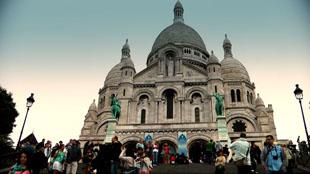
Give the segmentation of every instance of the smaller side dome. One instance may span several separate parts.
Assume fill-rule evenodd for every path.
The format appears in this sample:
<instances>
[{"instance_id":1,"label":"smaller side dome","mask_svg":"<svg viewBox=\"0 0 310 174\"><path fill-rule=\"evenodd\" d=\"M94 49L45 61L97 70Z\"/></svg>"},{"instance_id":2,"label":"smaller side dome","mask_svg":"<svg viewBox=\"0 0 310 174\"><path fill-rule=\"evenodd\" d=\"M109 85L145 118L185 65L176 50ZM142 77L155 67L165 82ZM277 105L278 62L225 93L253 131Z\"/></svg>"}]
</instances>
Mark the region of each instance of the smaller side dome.
<instances>
[{"instance_id":1,"label":"smaller side dome","mask_svg":"<svg viewBox=\"0 0 310 174\"><path fill-rule=\"evenodd\" d=\"M212 49L210 57L207 62L208 66L210 64L219 64L219 60L218 59L214 54L213 50Z\"/></svg>"},{"instance_id":2,"label":"smaller side dome","mask_svg":"<svg viewBox=\"0 0 310 174\"><path fill-rule=\"evenodd\" d=\"M121 81L121 77L122 71L121 72L122 63L120 62L111 69L106 77L104 84L106 86L118 86L120 81Z\"/></svg>"},{"instance_id":3,"label":"smaller side dome","mask_svg":"<svg viewBox=\"0 0 310 174\"><path fill-rule=\"evenodd\" d=\"M232 52L232 45L230 41L227 37L227 34L225 34L225 38L223 42L224 55L224 59L221 62L221 70L222 78L225 80L244 80L250 82L250 78L248 73L246 69L242 63L233 57Z\"/></svg>"},{"instance_id":4,"label":"smaller side dome","mask_svg":"<svg viewBox=\"0 0 310 174\"><path fill-rule=\"evenodd\" d=\"M259 95L258 93L257 95L257 99L256 97L255 104L256 108L261 107L265 107L264 103L262 99Z\"/></svg>"},{"instance_id":5,"label":"smaller side dome","mask_svg":"<svg viewBox=\"0 0 310 174\"><path fill-rule=\"evenodd\" d=\"M97 109L95 102L95 98L89 108L89 111L95 111L96 113Z\"/></svg>"},{"instance_id":6,"label":"smaller side dome","mask_svg":"<svg viewBox=\"0 0 310 174\"><path fill-rule=\"evenodd\" d=\"M246 69L241 62L234 58L230 57L228 58L224 58L221 62L221 73L224 80L245 80L249 82L250 82L250 78L248 73Z\"/></svg>"},{"instance_id":7,"label":"smaller side dome","mask_svg":"<svg viewBox=\"0 0 310 174\"><path fill-rule=\"evenodd\" d=\"M134 64L130 57L130 50L128 42L128 39L126 39L126 43L123 46L122 51L122 55L121 62L116 65L111 69L106 77L104 84L104 86L118 86L122 80L122 69L125 68L132 68L134 71L135 74L135 69Z\"/></svg>"}]
</instances>

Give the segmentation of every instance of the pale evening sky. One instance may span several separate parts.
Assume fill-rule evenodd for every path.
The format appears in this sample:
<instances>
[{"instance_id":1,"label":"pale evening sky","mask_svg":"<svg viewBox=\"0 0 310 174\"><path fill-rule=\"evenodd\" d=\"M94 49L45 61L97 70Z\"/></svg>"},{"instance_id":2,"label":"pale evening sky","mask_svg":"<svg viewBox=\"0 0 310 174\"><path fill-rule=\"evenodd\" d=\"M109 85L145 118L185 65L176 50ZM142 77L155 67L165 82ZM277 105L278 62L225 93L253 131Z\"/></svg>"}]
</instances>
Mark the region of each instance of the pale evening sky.
<instances>
[{"instance_id":1,"label":"pale evening sky","mask_svg":"<svg viewBox=\"0 0 310 174\"><path fill-rule=\"evenodd\" d=\"M0 8L0 85L12 93L19 115L11 137L16 142L19 135L26 111L26 99L33 91L36 102L30 110L24 132L23 138L33 131L38 139L47 138L54 142L61 140L65 142L72 138L78 138L82 127L84 118L93 99L97 100L99 88L103 87L105 78L109 70L120 61L121 48L128 37L132 59L138 72L146 67L146 59L157 36L163 29L172 23L173 17L173 8L176 0L165 0L157 1L147 0L115 1L97 0L55 0L51 1L33 0L1 0ZM254 1L240 0L230 1L182 0L185 23L193 28L201 35L209 52L213 49L218 59L223 60L222 43L226 32L233 45L233 56L241 61L249 73L252 82L256 83L256 91L263 99L266 105L273 104L275 121L278 137L296 140L298 135L305 139L304 129L299 105L293 94L295 84L299 83L304 92L303 106L307 123L310 130L310 110L309 106L310 96L310 46L310 2L306 0L266 0Z\"/></svg>"}]
</instances>

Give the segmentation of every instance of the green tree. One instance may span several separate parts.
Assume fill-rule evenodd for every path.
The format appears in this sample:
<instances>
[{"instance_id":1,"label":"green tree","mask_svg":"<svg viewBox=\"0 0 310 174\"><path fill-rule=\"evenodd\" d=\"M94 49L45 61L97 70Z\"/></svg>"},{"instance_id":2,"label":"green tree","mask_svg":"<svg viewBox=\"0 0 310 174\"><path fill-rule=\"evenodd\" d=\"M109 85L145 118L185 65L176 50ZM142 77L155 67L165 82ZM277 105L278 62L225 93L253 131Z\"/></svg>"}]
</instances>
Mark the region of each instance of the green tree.
<instances>
[{"instance_id":1,"label":"green tree","mask_svg":"<svg viewBox=\"0 0 310 174\"><path fill-rule=\"evenodd\" d=\"M18 113L16 109L15 108L15 103L13 102L12 93L8 93L5 88L0 87L0 135L10 134L12 132L14 125L15 119L18 115Z\"/></svg>"},{"instance_id":2,"label":"green tree","mask_svg":"<svg viewBox=\"0 0 310 174\"><path fill-rule=\"evenodd\" d=\"M0 156L13 150L12 148L13 144L13 143L9 136L13 129L15 120L18 115L18 113L16 109L15 108L15 103L13 102L12 93L8 93L5 89L0 86Z\"/></svg>"}]
</instances>

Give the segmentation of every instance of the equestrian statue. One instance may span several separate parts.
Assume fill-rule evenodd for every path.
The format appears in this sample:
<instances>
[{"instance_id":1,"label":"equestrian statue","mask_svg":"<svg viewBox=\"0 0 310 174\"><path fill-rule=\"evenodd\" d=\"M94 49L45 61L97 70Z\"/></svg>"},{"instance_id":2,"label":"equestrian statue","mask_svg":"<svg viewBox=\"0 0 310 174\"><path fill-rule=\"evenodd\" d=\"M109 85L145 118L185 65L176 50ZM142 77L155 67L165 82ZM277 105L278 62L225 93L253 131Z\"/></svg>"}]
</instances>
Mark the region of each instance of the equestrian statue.
<instances>
[{"instance_id":1,"label":"equestrian statue","mask_svg":"<svg viewBox=\"0 0 310 174\"><path fill-rule=\"evenodd\" d=\"M117 119L118 120L120 116L121 108L119 101L115 95L112 95L111 98L112 103L111 101L111 107L112 117L113 119Z\"/></svg>"}]
</instances>

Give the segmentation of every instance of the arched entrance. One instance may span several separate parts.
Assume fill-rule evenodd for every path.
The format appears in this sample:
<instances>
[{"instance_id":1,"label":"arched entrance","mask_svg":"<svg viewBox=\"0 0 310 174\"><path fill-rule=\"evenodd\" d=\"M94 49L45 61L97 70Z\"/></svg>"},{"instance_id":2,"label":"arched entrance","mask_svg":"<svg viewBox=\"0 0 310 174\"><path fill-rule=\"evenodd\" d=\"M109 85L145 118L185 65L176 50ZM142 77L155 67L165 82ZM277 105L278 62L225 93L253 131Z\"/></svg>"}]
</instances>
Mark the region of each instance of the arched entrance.
<instances>
[{"instance_id":1,"label":"arched entrance","mask_svg":"<svg viewBox=\"0 0 310 174\"><path fill-rule=\"evenodd\" d=\"M160 163L164 163L165 161L164 156L165 158L165 152L164 148L165 150L164 146L167 145L169 150L169 162L170 160L170 156L172 155L176 155L177 151L177 145L171 141L167 140L162 140L158 142L159 148L159 155L158 159Z\"/></svg>"},{"instance_id":2,"label":"arched entrance","mask_svg":"<svg viewBox=\"0 0 310 174\"><path fill-rule=\"evenodd\" d=\"M189 151L189 157L192 161L194 163L199 163L201 159L203 161L204 161L204 157L206 148L207 141L202 139L196 139L198 140L193 140L189 145L188 147Z\"/></svg>"},{"instance_id":3,"label":"arched entrance","mask_svg":"<svg viewBox=\"0 0 310 174\"><path fill-rule=\"evenodd\" d=\"M132 156L129 154L134 154L136 151L136 144L139 142L137 141L126 141L128 142L124 143L124 147L126 148L126 156Z\"/></svg>"}]
</instances>

